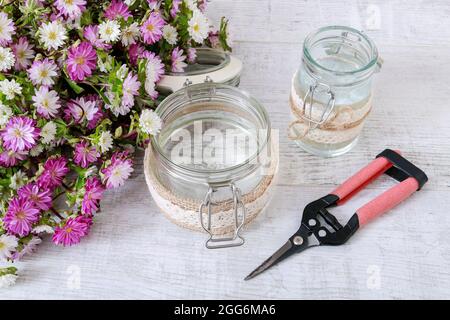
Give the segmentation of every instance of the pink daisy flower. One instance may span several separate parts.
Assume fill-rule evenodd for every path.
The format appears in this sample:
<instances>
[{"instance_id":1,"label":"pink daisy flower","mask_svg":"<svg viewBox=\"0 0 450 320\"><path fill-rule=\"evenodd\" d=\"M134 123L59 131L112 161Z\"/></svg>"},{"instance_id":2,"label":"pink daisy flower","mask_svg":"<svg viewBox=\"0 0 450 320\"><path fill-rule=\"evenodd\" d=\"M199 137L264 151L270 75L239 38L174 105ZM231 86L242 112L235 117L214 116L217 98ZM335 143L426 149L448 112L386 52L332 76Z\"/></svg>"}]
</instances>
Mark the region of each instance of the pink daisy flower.
<instances>
[{"instance_id":1,"label":"pink daisy flower","mask_svg":"<svg viewBox=\"0 0 450 320\"><path fill-rule=\"evenodd\" d=\"M12 36L15 32L15 27L13 22L8 16L5 12L0 12L0 46L7 46L11 41L12 43Z\"/></svg>"},{"instance_id":2,"label":"pink daisy flower","mask_svg":"<svg viewBox=\"0 0 450 320\"><path fill-rule=\"evenodd\" d=\"M84 38L90 42L93 46L99 49L108 50L112 48L113 47L109 44L105 43L102 39L100 39L97 25L91 25L93 26L88 26L84 28L83 34Z\"/></svg>"},{"instance_id":3,"label":"pink daisy flower","mask_svg":"<svg viewBox=\"0 0 450 320\"><path fill-rule=\"evenodd\" d=\"M190 63L194 63L196 61L197 55L197 50L194 48L189 48L187 51L187 61Z\"/></svg>"},{"instance_id":4,"label":"pink daisy flower","mask_svg":"<svg viewBox=\"0 0 450 320\"><path fill-rule=\"evenodd\" d=\"M47 188L51 189L61 185L64 178L69 171L67 164L67 158L60 156L61 157L51 158L46 161L44 165L44 171L40 176L37 181L38 185L41 189L47 189Z\"/></svg>"},{"instance_id":5,"label":"pink daisy flower","mask_svg":"<svg viewBox=\"0 0 450 320\"><path fill-rule=\"evenodd\" d=\"M211 31L208 36L208 39L210 43L212 48L216 48L220 46L219 35L218 31Z\"/></svg>"},{"instance_id":6,"label":"pink daisy flower","mask_svg":"<svg viewBox=\"0 0 450 320\"><path fill-rule=\"evenodd\" d=\"M79 243L82 237L86 236L88 234L90 227L92 223L92 219L87 217L79 216L77 218L71 218L67 219L64 225L60 227L55 227L55 232L52 238L53 242L58 245L69 246Z\"/></svg>"},{"instance_id":7,"label":"pink daisy flower","mask_svg":"<svg viewBox=\"0 0 450 320\"><path fill-rule=\"evenodd\" d=\"M187 65L185 62L186 58L186 57L183 53L185 52L177 46L172 52L171 57L171 71L174 72L183 72Z\"/></svg>"},{"instance_id":8,"label":"pink daisy flower","mask_svg":"<svg viewBox=\"0 0 450 320\"><path fill-rule=\"evenodd\" d=\"M90 77L92 75L92 71L96 68L97 60L97 53L89 42L83 42L75 47L71 47L68 51L67 70L71 79L75 81L83 81L86 77Z\"/></svg>"},{"instance_id":9,"label":"pink daisy flower","mask_svg":"<svg viewBox=\"0 0 450 320\"><path fill-rule=\"evenodd\" d=\"M14 166L19 163L19 161L26 159L28 152L22 151L15 152L15 151L8 150L0 153L0 166L5 167L10 167Z\"/></svg>"},{"instance_id":10,"label":"pink daisy flower","mask_svg":"<svg viewBox=\"0 0 450 320\"><path fill-rule=\"evenodd\" d=\"M162 30L165 24L163 19L160 14L156 12L152 12L149 17L144 23L141 27L141 31L143 39L146 44L153 44L157 42L162 38L163 32Z\"/></svg>"},{"instance_id":11,"label":"pink daisy flower","mask_svg":"<svg viewBox=\"0 0 450 320\"><path fill-rule=\"evenodd\" d=\"M130 175L133 171L132 164L132 159L126 159L127 153L120 153L116 152L112 157L111 164L102 170L103 175L103 181L108 189L115 188L122 186L127 179L128 179Z\"/></svg>"},{"instance_id":12,"label":"pink daisy flower","mask_svg":"<svg viewBox=\"0 0 450 320\"><path fill-rule=\"evenodd\" d=\"M133 74L132 72L129 72L126 78L124 79L122 91L123 93L122 101L121 103L126 106L131 107L134 105L134 96L138 95L141 84L138 80L138 76Z\"/></svg>"},{"instance_id":13,"label":"pink daisy flower","mask_svg":"<svg viewBox=\"0 0 450 320\"><path fill-rule=\"evenodd\" d=\"M118 0L113 0L105 12L105 17L110 20L115 20L116 18L121 17L125 20L127 20L127 18L132 16L130 13L128 6L122 1Z\"/></svg>"},{"instance_id":14,"label":"pink daisy flower","mask_svg":"<svg viewBox=\"0 0 450 320\"><path fill-rule=\"evenodd\" d=\"M55 0L54 2L56 7L62 15L63 15L67 18L74 19L80 17L82 13L86 8L86 0Z\"/></svg>"},{"instance_id":15,"label":"pink daisy flower","mask_svg":"<svg viewBox=\"0 0 450 320\"><path fill-rule=\"evenodd\" d=\"M33 205L39 209L44 211L49 210L52 205L52 197L51 192L47 189L40 189L37 184L33 183L29 183L18 190L18 196L29 200Z\"/></svg>"},{"instance_id":16,"label":"pink daisy flower","mask_svg":"<svg viewBox=\"0 0 450 320\"><path fill-rule=\"evenodd\" d=\"M38 221L40 211L34 206L32 202L25 198L19 197L20 198L15 197L9 202L9 206L7 211L3 219L3 223L5 228L9 233L23 237L27 235L31 232L33 224Z\"/></svg>"},{"instance_id":17,"label":"pink daisy flower","mask_svg":"<svg viewBox=\"0 0 450 320\"><path fill-rule=\"evenodd\" d=\"M32 50L33 46L29 43L26 37L23 37L19 38L18 42L14 44L11 46L16 58L15 67L16 70L19 71L27 69L31 64L31 61L34 57L34 50Z\"/></svg>"},{"instance_id":18,"label":"pink daisy flower","mask_svg":"<svg viewBox=\"0 0 450 320\"><path fill-rule=\"evenodd\" d=\"M137 65L137 61L141 56L144 51L144 47L138 44L133 44L129 46L128 51L129 59L131 64L133 65Z\"/></svg>"},{"instance_id":19,"label":"pink daisy flower","mask_svg":"<svg viewBox=\"0 0 450 320\"><path fill-rule=\"evenodd\" d=\"M88 123L94 120L101 106L98 102L98 99L95 99L90 96L78 98L69 101L64 111L65 115L64 117L66 121L71 121L72 118L76 123L80 123L84 122Z\"/></svg>"},{"instance_id":20,"label":"pink daisy flower","mask_svg":"<svg viewBox=\"0 0 450 320\"><path fill-rule=\"evenodd\" d=\"M89 146L88 142L84 140L75 145L74 156L74 163L82 167L83 168L87 168L91 163L95 162L100 155L100 154L94 146Z\"/></svg>"},{"instance_id":21,"label":"pink daisy flower","mask_svg":"<svg viewBox=\"0 0 450 320\"><path fill-rule=\"evenodd\" d=\"M207 0L197 0L197 4L200 11L204 13L206 11L207 7Z\"/></svg>"},{"instance_id":22,"label":"pink daisy flower","mask_svg":"<svg viewBox=\"0 0 450 320\"><path fill-rule=\"evenodd\" d=\"M87 215L91 215L95 213L98 209L100 200L102 199L102 196L105 189L97 177L92 177L87 180L85 186L85 192L82 203L82 213Z\"/></svg>"},{"instance_id":23,"label":"pink daisy flower","mask_svg":"<svg viewBox=\"0 0 450 320\"><path fill-rule=\"evenodd\" d=\"M147 59L146 70L146 79L153 82L158 82L161 78L164 73L164 65L160 57L152 52L148 51L144 51L141 57Z\"/></svg>"},{"instance_id":24,"label":"pink daisy flower","mask_svg":"<svg viewBox=\"0 0 450 320\"><path fill-rule=\"evenodd\" d=\"M25 116L13 116L8 122L5 128L1 133L1 136L3 140L3 145L7 150L18 151L25 151L29 150L34 147L36 143L40 133L40 129L36 127L36 122L32 119Z\"/></svg>"},{"instance_id":25,"label":"pink daisy flower","mask_svg":"<svg viewBox=\"0 0 450 320\"><path fill-rule=\"evenodd\" d=\"M102 110L103 100L101 100L98 95L92 94L85 96L85 98L88 102L93 102L96 107L97 107L97 111L93 114L92 119L88 121L87 125L87 129L91 130L95 128L100 121L101 120L105 117L105 115Z\"/></svg>"},{"instance_id":26,"label":"pink daisy flower","mask_svg":"<svg viewBox=\"0 0 450 320\"><path fill-rule=\"evenodd\" d=\"M182 0L173 0L172 4L172 8L170 10L170 14L172 18L175 18L180 10L180 5L182 2Z\"/></svg>"}]
</instances>

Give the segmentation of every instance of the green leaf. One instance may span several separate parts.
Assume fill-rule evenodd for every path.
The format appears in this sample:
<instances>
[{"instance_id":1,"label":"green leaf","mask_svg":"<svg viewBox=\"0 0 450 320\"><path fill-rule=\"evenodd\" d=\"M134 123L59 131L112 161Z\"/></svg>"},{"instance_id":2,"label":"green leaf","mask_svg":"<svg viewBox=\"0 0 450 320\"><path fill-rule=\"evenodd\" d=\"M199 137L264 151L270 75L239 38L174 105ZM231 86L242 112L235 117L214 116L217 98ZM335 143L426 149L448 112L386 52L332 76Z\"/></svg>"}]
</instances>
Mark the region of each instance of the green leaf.
<instances>
[{"instance_id":1,"label":"green leaf","mask_svg":"<svg viewBox=\"0 0 450 320\"><path fill-rule=\"evenodd\" d=\"M69 85L76 94L79 94L83 92L84 90L83 88L70 79L69 79L65 77L64 78Z\"/></svg>"}]
</instances>

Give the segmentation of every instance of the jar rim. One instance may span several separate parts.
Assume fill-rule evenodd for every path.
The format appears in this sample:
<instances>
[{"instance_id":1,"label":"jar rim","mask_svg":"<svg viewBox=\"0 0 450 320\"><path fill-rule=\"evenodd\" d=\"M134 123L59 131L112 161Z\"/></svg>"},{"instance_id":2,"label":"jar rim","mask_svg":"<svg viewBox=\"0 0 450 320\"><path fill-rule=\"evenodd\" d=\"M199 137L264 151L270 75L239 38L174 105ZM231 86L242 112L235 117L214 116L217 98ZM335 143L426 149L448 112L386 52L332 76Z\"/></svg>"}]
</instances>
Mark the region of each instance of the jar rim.
<instances>
[{"instance_id":1,"label":"jar rim","mask_svg":"<svg viewBox=\"0 0 450 320\"><path fill-rule=\"evenodd\" d=\"M334 25L322 27L308 34L303 43L303 53L306 58L310 63L324 71L336 74L343 75L351 75L355 74L362 73L369 70L375 66L378 62L379 56L378 50L374 42L363 32L351 27L345 26ZM371 55L371 59L363 66L357 69L348 71L339 71L328 68L319 63L316 59L314 59L309 49L313 43L314 38L320 34L324 32L330 31L331 30L340 30L344 32L351 32L357 35L363 39L369 46Z\"/></svg>"},{"instance_id":2,"label":"jar rim","mask_svg":"<svg viewBox=\"0 0 450 320\"><path fill-rule=\"evenodd\" d=\"M197 54L197 60L202 59L216 59L219 63L209 66L208 68L197 70L189 70L182 72L173 72L171 71L166 73L167 75L174 76L188 76L201 75L207 73L213 72L222 69L229 64L231 60L230 58L230 54L224 51L211 48L196 48ZM189 64L188 67L189 69Z\"/></svg>"},{"instance_id":3,"label":"jar rim","mask_svg":"<svg viewBox=\"0 0 450 320\"><path fill-rule=\"evenodd\" d=\"M167 155L163 151L161 146L158 141L159 133L151 137L151 144L157 154L161 156L161 160L179 173L185 175L196 178L211 178L210 175L217 174L221 176L231 177L233 173L245 171L250 171L256 169L253 164L258 158L269 144L271 137L271 125L269 117L264 107L253 97L246 91L229 85L216 83L202 83L200 84L190 85L171 94L162 101L157 108L156 112L163 122L165 117L169 115L173 112L173 104L179 100L185 100L181 107L188 107L190 99L186 99L188 92L187 90L200 92L211 89L218 90L224 90L236 97L247 100L249 106L255 110L265 126L266 131L264 139L258 146L257 151L240 163L225 168L217 169L208 169L194 168L190 166L183 165L174 161ZM212 102L211 97L208 97Z\"/></svg>"}]
</instances>

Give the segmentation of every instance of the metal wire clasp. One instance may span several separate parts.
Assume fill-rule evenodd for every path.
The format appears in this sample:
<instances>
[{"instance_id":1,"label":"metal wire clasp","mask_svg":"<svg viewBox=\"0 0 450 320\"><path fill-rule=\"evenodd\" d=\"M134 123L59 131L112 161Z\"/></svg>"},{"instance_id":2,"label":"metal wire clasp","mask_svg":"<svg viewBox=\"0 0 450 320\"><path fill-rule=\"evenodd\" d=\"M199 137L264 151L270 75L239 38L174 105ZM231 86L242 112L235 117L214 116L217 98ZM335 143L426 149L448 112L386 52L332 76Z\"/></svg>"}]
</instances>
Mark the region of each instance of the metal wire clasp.
<instances>
[{"instance_id":1,"label":"metal wire clasp","mask_svg":"<svg viewBox=\"0 0 450 320\"><path fill-rule=\"evenodd\" d=\"M188 78L187 77L183 85L183 88L185 88L185 93L187 98L190 100L192 99L192 92L191 87L193 84L193 82ZM211 85L209 89L208 93L210 97L214 96L216 93L216 87L213 85ZM215 82L208 76L206 76L204 80L204 84L205 83L213 84Z\"/></svg>"},{"instance_id":2,"label":"metal wire clasp","mask_svg":"<svg viewBox=\"0 0 450 320\"><path fill-rule=\"evenodd\" d=\"M240 246L245 243L245 239L239 234L245 222L246 210L245 206L241 199L242 195L240 189L236 187L234 183L230 183L230 187L232 194L233 208L233 212L235 223L235 228L231 237L218 237L213 234L212 227L212 198L213 194L216 190L210 186L207 192L204 200L200 206L199 210L200 220L202 227L210 236L204 245L209 249L216 249ZM204 223L203 214L205 207L207 212L207 224ZM239 213L240 210L241 216Z\"/></svg>"},{"instance_id":3,"label":"metal wire clasp","mask_svg":"<svg viewBox=\"0 0 450 320\"><path fill-rule=\"evenodd\" d=\"M308 123L308 127L307 132L316 128L321 125L327 121L335 106L335 95L330 86L324 83L316 82L316 84L309 87L308 91L305 95L303 99L303 105L301 118ZM317 119L313 118L313 113L314 95L318 92L325 92L329 97L327 104L321 116Z\"/></svg>"}]
</instances>

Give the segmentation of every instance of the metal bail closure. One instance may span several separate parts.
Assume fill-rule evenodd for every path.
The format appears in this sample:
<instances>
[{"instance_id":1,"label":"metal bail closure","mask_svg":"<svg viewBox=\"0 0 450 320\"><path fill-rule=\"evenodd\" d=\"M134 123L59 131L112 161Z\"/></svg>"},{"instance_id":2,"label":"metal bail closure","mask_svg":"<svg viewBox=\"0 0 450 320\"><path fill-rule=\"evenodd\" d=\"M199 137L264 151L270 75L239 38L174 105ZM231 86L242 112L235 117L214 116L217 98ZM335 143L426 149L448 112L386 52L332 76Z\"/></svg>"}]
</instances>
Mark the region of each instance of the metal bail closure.
<instances>
[{"instance_id":1,"label":"metal bail closure","mask_svg":"<svg viewBox=\"0 0 450 320\"><path fill-rule=\"evenodd\" d=\"M307 122L308 126L306 134L311 130L313 130L327 121L335 106L335 95L330 86L324 83L316 82L316 84L309 87L308 91L304 97L303 102L303 106L301 118ZM329 99L320 117L313 117L313 113L314 95L317 93L324 93L328 95Z\"/></svg>"},{"instance_id":2,"label":"metal bail closure","mask_svg":"<svg viewBox=\"0 0 450 320\"><path fill-rule=\"evenodd\" d=\"M210 97L214 96L216 93L216 87L215 85L211 85L210 88L209 93ZM204 83L213 84L214 82L211 78L210 76L206 76L204 82Z\"/></svg>"},{"instance_id":3,"label":"metal bail closure","mask_svg":"<svg viewBox=\"0 0 450 320\"><path fill-rule=\"evenodd\" d=\"M210 186L204 200L200 206L199 210L200 220L203 229L209 234L209 238L205 244L206 248L211 249L216 249L240 246L245 243L245 239L239 234L245 222L246 211L245 206L241 199L241 190L235 186L232 182L229 186L230 186L233 198L233 212L235 224L235 228L231 237L218 237L213 234L212 225L212 198L213 194L216 190ZM206 207L207 219L206 226L203 217L203 213Z\"/></svg>"},{"instance_id":4,"label":"metal bail closure","mask_svg":"<svg viewBox=\"0 0 450 320\"><path fill-rule=\"evenodd\" d=\"M183 86L186 90L185 95L186 93L186 96L190 101L192 97L192 94L190 89L189 87L194 83L188 78L187 77L183 85Z\"/></svg>"}]
</instances>

